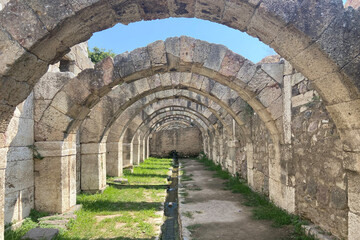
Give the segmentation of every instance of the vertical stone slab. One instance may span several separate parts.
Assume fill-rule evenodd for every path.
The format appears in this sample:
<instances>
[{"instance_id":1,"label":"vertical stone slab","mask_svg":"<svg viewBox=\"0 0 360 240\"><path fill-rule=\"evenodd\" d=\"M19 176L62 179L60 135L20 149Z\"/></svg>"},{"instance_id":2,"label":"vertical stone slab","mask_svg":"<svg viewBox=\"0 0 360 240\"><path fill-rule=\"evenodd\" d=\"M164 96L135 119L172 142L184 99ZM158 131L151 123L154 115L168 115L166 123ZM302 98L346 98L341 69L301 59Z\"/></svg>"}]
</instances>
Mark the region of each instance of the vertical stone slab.
<instances>
[{"instance_id":1,"label":"vertical stone slab","mask_svg":"<svg viewBox=\"0 0 360 240\"><path fill-rule=\"evenodd\" d=\"M355 240L360 239L360 233L359 229L360 223L360 200L359 202L360 196L360 174L356 172L349 172L348 175L348 204L349 208L348 221L348 239L351 240Z\"/></svg>"},{"instance_id":2,"label":"vertical stone slab","mask_svg":"<svg viewBox=\"0 0 360 240\"><path fill-rule=\"evenodd\" d=\"M103 191L106 187L106 143L82 143L81 148L81 189L86 192L93 193L99 192Z\"/></svg>"},{"instance_id":3,"label":"vertical stone slab","mask_svg":"<svg viewBox=\"0 0 360 240\"><path fill-rule=\"evenodd\" d=\"M5 215L4 217L4 212L5 198L4 200L5 192L5 168L0 168L0 240L3 240L4 238L4 221Z\"/></svg>"},{"instance_id":4,"label":"vertical stone slab","mask_svg":"<svg viewBox=\"0 0 360 240\"><path fill-rule=\"evenodd\" d=\"M35 145L40 157L34 159L35 183L35 207L37 210L49 212L62 213L68 210L76 204L76 141L69 137L69 139L61 142L36 142Z\"/></svg>"},{"instance_id":5,"label":"vertical stone slab","mask_svg":"<svg viewBox=\"0 0 360 240\"><path fill-rule=\"evenodd\" d=\"M123 173L123 164L121 156L120 158L120 153L123 153L119 151L120 149L119 142L112 142L106 144L106 152L107 150L106 157L106 172L108 176L110 176L117 177L122 175Z\"/></svg>"},{"instance_id":6,"label":"vertical stone slab","mask_svg":"<svg viewBox=\"0 0 360 240\"><path fill-rule=\"evenodd\" d=\"M131 156L132 148L131 143L122 143L122 155L123 163L124 167L128 167L133 165L133 160Z\"/></svg>"},{"instance_id":7,"label":"vertical stone slab","mask_svg":"<svg viewBox=\"0 0 360 240\"><path fill-rule=\"evenodd\" d=\"M140 163L144 162L143 152L144 150L144 146L141 140L139 140L140 144L139 145L139 155L138 153L139 157L139 161Z\"/></svg>"},{"instance_id":8,"label":"vertical stone slab","mask_svg":"<svg viewBox=\"0 0 360 240\"><path fill-rule=\"evenodd\" d=\"M131 144L131 149L130 153L131 157L129 158L132 160L130 160L133 164L134 165L138 165L140 164L138 155L139 151L139 144L136 142L135 144L134 140Z\"/></svg>"},{"instance_id":9,"label":"vertical stone slab","mask_svg":"<svg viewBox=\"0 0 360 240\"><path fill-rule=\"evenodd\" d=\"M290 76L285 76L284 79L283 98L283 110L284 108L283 117L283 123L284 139L284 143L287 144L291 144L291 109L292 105L291 101L292 95L292 89L291 80Z\"/></svg>"}]
</instances>

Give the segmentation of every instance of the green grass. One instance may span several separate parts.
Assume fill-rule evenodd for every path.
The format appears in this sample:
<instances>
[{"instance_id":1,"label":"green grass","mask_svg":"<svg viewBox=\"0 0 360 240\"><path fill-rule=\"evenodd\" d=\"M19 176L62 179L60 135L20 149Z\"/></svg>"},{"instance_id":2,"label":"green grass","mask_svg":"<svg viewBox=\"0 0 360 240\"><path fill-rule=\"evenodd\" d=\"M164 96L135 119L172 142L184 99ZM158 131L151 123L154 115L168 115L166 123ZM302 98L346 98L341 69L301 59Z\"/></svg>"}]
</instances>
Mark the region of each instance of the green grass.
<instances>
[{"instance_id":1,"label":"green grass","mask_svg":"<svg viewBox=\"0 0 360 240\"><path fill-rule=\"evenodd\" d=\"M306 236L301 226L302 225L307 223L297 216L289 214L275 205L265 196L261 194L255 192L250 189L246 182L238 177L233 177L229 172L222 170L221 166L216 164L203 155L200 159L197 159L202 163L210 170L215 171L214 177L217 177L228 181L225 184L225 189L232 191L234 193L240 193L245 199L245 205L253 208L252 212L255 219L264 220L269 220L273 221L273 227L280 227L288 225L294 226L294 231L293 235L291 239L298 240L314 240L316 239L310 236Z\"/></svg>"},{"instance_id":2,"label":"green grass","mask_svg":"<svg viewBox=\"0 0 360 240\"><path fill-rule=\"evenodd\" d=\"M189 211L187 211L183 213L184 216L188 218L193 219L194 217L193 218L193 213Z\"/></svg>"},{"instance_id":3,"label":"green grass","mask_svg":"<svg viewBox=\"0 0 360 240\"><path fill-rule=\"evenodd\" d=\"M193 174L188 175L184 169L182 170L181 171L181 180L182 182L189 181L193 181Z\"/></svg>"},{"instance_id":4,"label":"green grass","mask_svg":"<svg viewBox=\"0 0 360 240\"><path fill-rule=\"evenodd\" d=\"M158 236L158 231L162 222L161 215L163 202L165 201L167 180L166 179L169 169L172 165L172 159L161 159L149 158L139 166L134 168L133 174L125 170L123 178L129 179L127 184L118 184L111 181L115 178L108 178L108 184L110 185L103 193L91 195L87 194L80 194L77 198L78 204L82 204L82 209L77 212L77 219L69 222L67 231L61 231L57 239L81 240L88 239L153 239ZM19 230L13 231L7 231L5 239L15 240L19 239L30 229L39 225L37 222L42 215L38 213L31 218L27 219Z\"/></svg>"},{"instance_id":5,"label":"green grass","mask_svg":"<svg viewBox=\"0 0 360 240\"><path fill-rule=\"evenodd\" d=\"M190 225L186 227L191 233L194 233L197 229L201 227L201 224L192 224L194 225Z\"/></svg>"}]
</instances>

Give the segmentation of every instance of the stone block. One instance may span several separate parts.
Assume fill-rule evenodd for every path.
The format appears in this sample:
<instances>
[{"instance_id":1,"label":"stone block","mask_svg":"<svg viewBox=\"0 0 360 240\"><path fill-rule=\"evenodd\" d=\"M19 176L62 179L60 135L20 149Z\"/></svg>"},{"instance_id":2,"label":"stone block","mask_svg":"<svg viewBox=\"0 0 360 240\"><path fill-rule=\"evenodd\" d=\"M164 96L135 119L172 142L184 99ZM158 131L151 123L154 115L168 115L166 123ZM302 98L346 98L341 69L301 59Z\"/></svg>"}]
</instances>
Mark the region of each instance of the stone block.
<instances>
[{"instance_id":1,"label":"stone block","mask_svg":"<svg viewBox=\"0 0 360 240\"><path fill-rule=\"evenodd\" d=\"M34 96L36 100L52 100L57 92L71 79L75 77L74 73L68 72L58 72L54 73L50 72L44 75L39 81L34 88Z\"/></svg>"},{"instance_id":2,"label":"stone block","mask_svg":"<svg viewBox=\"0 0 360 240\"><path fill-rule=\"evenodd\" d=\"M338 68L335 63L330 60L326 54L320 50L317 44L313 44L301 52L296 57L292 59L292 63L295 68L305 76L312 80L315 80L323 77L338 70Z\"/></svg>"},{"instance_id":3,"label":"stone block","mask_svg":"<svg viewBox=\"0 0 360 240\"><path fill-rule=\"evenodd\" d=\"M302 94L295 96L291 98L292 103L292 107L294 107L294 108L299 106L304 105L313 101L314 101L315 91L311 90L313 91L309 91L304 94Z\"/></svg>"},{"instance_id":4,"label":"stone block","mask_svg":"<svg viewBox=\"0 0 360 240\"><path fill-rule=\"evenodd\" d=\"M15 118L12 118L8 126L6 133L5 132L6 138L6 146L23 146L32 145L34 140L34 130L33 132L34 126L34 121L31 119L22 118L18 118L14 117Z\"/></svg>"},{"instance_id":5,"label":"stone block","mask_svg":"<svg viewBox=\"0 0 360 240\"><path fill-rule=\"evenodd\" d=\"M343 149L348 152L360 152L360 148L359 144L360 140L360 130L358 129L338 129L343 145Z\"/></svg>"},{"instance_id":6,"label":"stone block","mask_svg":"<svg viewBox=\"0 0 360 240\"><path fill-rule=\"evenodd\" d=\"M225 8L225 2L224 0L220 0L215 2L211 0L198 0L200 1L196 1L195 10L195 17L201 19L208 20L216 22L220 22L221 18L222 18L222 14Z\"/></svg>"},{"instance_id":7,"label":"stone block","mask_svg":"<svg viewBox=\"0 0 360 240\"><path fill-rule=\"evenodd\" d=\"M194 52L196 40L193 38L188 37L184 36L181 36L180 39L180 59L182 63L192 63L193 61Z\"/></svg>"},{"instance_id":8,"label":"stone block","mask_svg":"<svg viewBox=\"0 0 360 240\"><path fill-rule=\"evenodd\" d=\"M149 54L151 65L152 66L154 67L166 65L167 63L166 53L165 49L165 45L164 41L157 41L153 43L152 43L147 46Z\"/></svg>"},{"instance_id":9,"label":"stone block","mask_svg":"<svg viewBox=\"0 0 360 240\"><path fill-rule=\"evenodd\" d=\"M46 157L58 157L65 156L76 155L76 142L72 141L47 141L45 142L37 142L36 141L35 146L41 156Z\"/></svg>"},{"instance_id":10,"label":"stone block","mask_svg":"<svg viewBox=\"0 0 360 240\"><path fill-rule=\"evenodd\" d=\"M135 68L135 71L140 71L144 70L149 69L151 65L150 61L150 57L149 52L148 52L146 47L142 47L144 48L138 48L130 52L130 57L132 61Z\"/></svg>"},{"instance_id":11,"label":"stone block","mask_svg":"<svg viewBox=\"0 0 360 240\"><path fill-rule=\"evenodd\" d=\"M123 78L132 74L135 72L135 67L132 61L132 59L130 53L126 52L118 55L114 58L114 72L116 71L119 75L122 79Z\"/></svg>"},{"instance_id":12,"label":"stone block","mask_svg":"<svg viewBox=\"0 0 360 240\"><path fill-rule=\"evenodd\" d=\"M350 100L354 99L357 94L357 90L352 87L350 87L351 85L346 83L348 81L345 77L345 76L339 73L332 73L328 75L315 81L314 84L317 88L323 99L325 101L330 104L334 104L339 103L346 101L350 101Z\"/></svg>"},{"instance_id":13,"label":"stone block","mask_svg":"<svg viewBox=\"0 0 360 240\"><path fill-rule=\"evenodd\" d=\"M24 47L28 49L32 47L38 40L42 38L48 33L46 28L44 25L35 13L25 2L21 1L10 1L5 7L2 11L0 19L2 25L12 36L16 40Z\"/></svg>"},{"instance_id":14,"label":"stone block","mask_svg":"<svg viewBox=\"0 0 360 240\"><path fill-rule=\"evenodd\" d=\"M284 68L284 64L280 63L264 63L266 64L261 64L261 67L264 72L265 72L274 79L277 83L282 84L283 84Z\"/></svg>"},{"instance_id":15,"label":"stone block","mask_svg":"<svg viewBox=\"0 0 360 240\"><path fill-rule=\"evenodd\" d=\"M26 188L34 187L34 174L33 170L34 170L33 162L32 158L29 160L17 161L13 161L8 163L7 168L10 169L6 171L6 184L5 182L6 190L6 194L10 193L17 192L23 189L28 189Z\"/></svg>"},{"instance_id":16,"label":"stone block","mask_svg":"<svg viewBox=\"0 0 360 240\"><path fill-rule=\"evenodd\" d=\"M257 97L259 100L264 106L265 107L269 107L273 102L279 98L281 98L282 90L280 86L277 83L271 84L270 84L266 87L259 93Z\"/></svg>"},{"instance_id":17,"label":"stone block","mask_svg":"<svg viewBox=\"0 0 360 240\"><path fill-rule=\"evenodd\" d=\"M4 74L15 62L21 55L25 53L25 49L21 46L15 41L11 40L11 39L8 33L7 33L2 29L0 29L0 49L3 49L0 55L1 56L0 65L0 74Z\"/></svg>"},{"instance_id":18,"label":"stone block","mask_svg":"<svg viewBox=\"0 0 360 240\"><path fill-rule=\"evenodd\" d=\"M35 180L35 208L40 211L58 212L62 213L62 206L61 183L66 179L62 179L62 173L61 169L63 169L62 162L62 157L46 157L41 160L35 160L34 164Z\"/></svg>"},{"instance_id":19,"label":"stone block","mask_svg":"<svg viewBox=\"0 0 360 240\"><path fill-rule=\"evenodd\" d=\"M360 215L350 212L348 214L348 240L355 240L360 239L360 233L359 229L360 223Z\"/></svg>"},{"instance_id":20,"label":"stone block","mask_svg":"<svg viewBox=\"0 0 360 240\"><path fill-rule=\"evenodd\" d=\"M351 129L360 128L360 123L358 120L360 116L360 100L354 100L352 101L344 102L332 105L330 105L326 107L334 121L337 127L337 128L346 129Z\"/></svg>"},{"instance_id":21,"label":"stone block","mask_svg":"<svg viewBox=\"0 0 360 240\"><path fill-rule=\"evenodd\" d=\"M150 90L150 85L148 83L147 78L142 78L142 79L135 81L134 84L136 88L138 93L140 94Z\"/></svg>"},{"instance_id":22,"label":"stone block","mask_svg":"<svg viewBox=\"0 0 360 240\"><path fill-rule=\"evenodd\" d=\"M359 173L360 173L360 153L358 153L346 152L344 156L343 162L343 166L345 169Z\"/></svg>"},{"instance_id":23,"label":"stone block","mask_svg":"<svg viewBox=\"0 0 360 240\"><path fill-rule=\"evenodd\" d=\"M22 239L27 240L27 239L34 240L51 240L55 238L59 233L59 231L58 229L48 228L34 228L27 232L22 238Z\"/></svg>"},{"instance_id":24,"label":"stone block","mask_svg":"<svg viewBox=\"0 0 360 240\"><path fill-rule=\"evenodd\" d=\"M210 44L207 42L199 40L196 40L195 43L195 47L194 51L193 62L198 64L200 65L204 64L208 55L211 50L210 48Z\"/></svg>"},{"instance_id":25,"label":"stone block","mask_svg":"<svg viewBox=\"0 0 360 240\"><path fill-rule=\"evenodd\" d=\"M128 24L134 22L143 20L140 12L140 8L138 4L134 2L135 3L129 3L124 6L124 3L120 1L113 0L109 2L111 4L113 9L117 15L118 21L124 24ZM92 0L95 1L99 1L97 0Z\"/></svg>"},{"instance_id":26,"label":"stone block","mask_svg":"<svg viewBox=\"0 0 360 240\"><path fill-rule=\"evenodd\" d=\"M252 36L256 37L262 40L265 44L269 44L276 38L283 27L285 27L285 23L280 21L271 15L269 13L268 15L269 11L267 4L265 3L261 3L257 10L251 19L251 20L247 28L248 29L247 33Z\"/></svg>"},{"instance_id":27,"label":"stone block","mask_svg":"<svg viewBox=\"0 0 360 240\"><path fill-rule=\"evenodd\" d=\"M291 77L291 86L294 86L305 80L305 77L300 73L294 73L296 74L292 74Z\"/></svg>"},{"instance_id":28,"label":"stone block","mask_svg":"<svg viewBox=\"0 0 360 240\"><path fill-rule=\"evenodd\" d=\"M225 76L228 77L236 77L240 69L243 65L245 63L246 59L241 56L237 54L232 52L233 51L228 50L223 60L220 71L219 72Z\"/></svg>"},{"instance_id":29,"label":"stone block","mask_svg":"<svg viewBox=\"0 0 360 240\"><path fill-rule=\"evenodd\" d=\"M226 94L229 89L228 87L217 82L216 81L214 85L211 89L210 93L217 97L217 98L222 99L222 97Z\"/></svg>"},{"instance_id":30,"label":"stone block","mask_svg":"<svg viewBox=\"0 0 360 240\"><path fill-rule=\"evenodd\" d=\"M221 22L225 25L226 25L232 28L238 29L241 31L245 31L246 28L250 20L254 13L255 7L251 4L247 2L237 1L235 0L225 1L225 7Z\"/></svg>"},{"instance_id":31,"label":"stone block","mask_svg":"<svg viewBox=\"0 0 360 240\"><path fill-rule=\"evenodd\" d=\"M210 46L210 51L208 54L204 64L204 67L215 71L219 71L224 58L228 50L225 46L222 45L212 44Z\"/></svg>"},{"instance_id":32,"label":"stone block","mask_svg":"<svg viewBox=\"0 0 360 240\"><path fill-rule=\"evenodd\" d=\"M177 17L194 17L195 13L195 2L191 0L168 0L168 3L170 16Z\"/></svg>"},{"instance_id":33,"label":"stone block","mask_svg":"<svg viewBox=\"0 0 360 240\"><path fill-rule=\"evenodd\" d=\"M283 116L284 111L283 106L283 97L280 96L280 97L275 100L271 103L267 109L270 112L272 119L277 120L282 116ZM282 133L282 126L279 126L278 128Z\"/></svg>"},{"instance_id":34,"label":"stone block","mask_svg":"<svg viewBox=\"0 0 360 240\"><path fill-rule=\"evenodd\" d=\"M275 87L275 82L270 76L260 69L259 69L251 79L248 83L246 87L249 90L255 93L255 94L260 92L267 86L274 85Z\"/></svg>"},{"instance_id":35,"label":"stone block","mask_svg":"<svg viewBox=\"0 0 360 240\"><path fill-rule=\"evenodd\" d=\"M360 174L358 173L349 173L348 176L348 204L349 208L352 213L355 213L360 215L360 204L359 200L360 196Z\"/></svg>"},{"instance_id":36,"label":"stone block","mask_svg":"<svg viewBox=\"0 0 360 240\"><path fill-rule=\"evenodd\" d=\"M27 98L23 102L18 105L17 105L14 115L16 117L28 119L33 119L34 103L33 99L34 95L32 91Z\"/></svg>"},{"instance_id":37,"label":"stone block","mask_svg":"<svg viewBox=\"0 0 360 240\"><path fill-rule=\"evenodd\" d=\"M106 143L82 143L81 146L81 151L82 155L85 154L101 154L106 152Z\"/></svg>"}]
</instances>

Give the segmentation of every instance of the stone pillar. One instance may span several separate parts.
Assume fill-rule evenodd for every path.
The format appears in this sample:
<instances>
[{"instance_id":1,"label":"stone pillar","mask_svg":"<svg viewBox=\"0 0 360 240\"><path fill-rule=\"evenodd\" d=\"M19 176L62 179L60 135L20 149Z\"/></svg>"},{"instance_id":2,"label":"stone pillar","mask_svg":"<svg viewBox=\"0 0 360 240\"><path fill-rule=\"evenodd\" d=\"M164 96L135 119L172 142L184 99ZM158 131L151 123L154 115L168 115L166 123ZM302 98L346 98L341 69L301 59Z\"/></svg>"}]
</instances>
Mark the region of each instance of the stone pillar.
<instances>
[{"instance_id":1,"label":"stone pillar","mask_svg":"<svg viewBox=\"0 0 360 240\"><path fill-rule=\"evenodd\" d=\"M251 143L246 143L246 150L245 148L246 153L247 169L247 179L248 183L251 188L254 188L254 173L253 154L253 144Z\"/></svg>"},{"instance_id":2,"label":"stone pillar","mask_svg":"<svg viewBox=\"0 0 360 240\"><path fill-rule=\"evenodd\" d=\"M3 240L4 238L4 230L5 220L4 222L5 217L4 213L5 211L5 207L4 209L5 203L5 197L4 199L5 193L5 175L6 157L4 161L4 159L0 159L0 240Z\"/></svg>"},{"instance_id":3,"label":"stone pillar","mask_svg":"<svg viewBox=\"0 0 360 240\"><path fill-rule=\"evenodd\" d=\"M138 155L139 151L139 145L137 141L133 141L131 144L130 157L130 162L134 163L132 164L135 165L139 165L140 163Z\"/></svg>"},{"instance_id":4,"label":"stone pillar","mask_svg":"<svg viewBox=\"0 0 360 240\"><path fill-rule=\"evenodd\" d=\"M123 173L123 165L122 158L120 154L122 154L122 151L120 151L121 147L119 142L112 142L106 144L106 152L107 150L106 157L106 172L108 176L117 177L122 175Z\"/></svg>"},{"instance_id":5,"label":"stone pillar","mask_svg":"<svg viewBox=\"0 0 360 240\"><path fill-rule=\"evenodd\" d=\"M360 174L357 172L348 172L348 205L349 209L348 218L348 239L351 240L356 240L360 239L360 233L359 229L360 225ZM358 164L360 168L360 163L358 163Z\"/></svg>"},{"instance_id":6,"label":"stone pillar","mask_svg":"<svg viewBox=\"0 0 360 240\"><path fill-rule=\"evenodd\" d=\"M227 157L226 162L227 160L228 171L234 176L236 175L237 161L236 154L236 150L239 146L239 142L235 140L230 140L232 141L228 141L227 144L228 149L227 152Z\"/></svg>"},{"instance_id":7,"label":"stone pillar","mask_svg":"<svg viewBox=\"0 0 360 240\"><path fill-rule=\"evenodd\" d=\"M142 146L143 144L143 154L142 152L143 156L143 162L146 158L146 153L147 155L146 150L146 146L147 148L146 143L146 138L145 136L142 142L143 142Z\"/></svg>"},{"instance_id":8,"label":"stone pillar","mask_svg":"<svg viewBox=\"0 0 360 240\"><path fill-rule=\"evenodd\" d=\"M147 160L150 156L150 141L149 136L146 140L146 158Z\"/></svg>"},{"instance_id":9,"label":"stone pillar","mask_svg":"<svg viewBox=\"0 0 360 240\"><path fill-rule=\"evenodd\" d=\"M143 145L142 141L140 141L139 148L139 155L138 153L139 157L139 161L140 163L144 162L144 154L143 153L144 149L144 145Z\"/></svg>"},{"instance_id":10,"label":"stone pillar","mask_svg":"<svg viewBox=\"0 0 360 240\"><path fill-rule=\"evenodd\" d=\"M123 165L124 167L128 167L133 165L133 159L131 157L131 143L122 143L122 157Z\"/></svg>"},{"instance_id":11,"label":"stone pillar","mask_svg":"<svg viewBox=\"0 0 360 240\"><path fill-rule=\"evenodd\" d=\"M348 184L347 182L348 196L348 206L349 210L348 215L348 240L356 240L360 239L360 233L359 229L360 225L360 154L359 149L357 144L349 148L350 145L344 145L343 149L346 149L345 156L343 162L343 166L347 171L347 176Z\"/></svg>"},{"instance_id":12,"label":"stone pillar","mask_svg":"<svg viewBox=\"0 0 360 240\"><path fill-rule=\"evenodd\" d=\"M81 189L86 192L93 193L99 192L103 191L106 187L106 143L82 143L81 148Z\"/></svg>"},{"instance_id":13,"label":"stone pillar","mask_svg":"<svg viewBox=\"0 0 360 240\"><path fill-rule=\"evenodd\" d=\"M39 157L34 157L35 187L35 208L40 211L62 213L68 210L76 204L76 136L71 135L65 141L53 142L50 141L46 142L36 142L35 145L36 149L34 155Z\"/></svg>"}]
</instances>

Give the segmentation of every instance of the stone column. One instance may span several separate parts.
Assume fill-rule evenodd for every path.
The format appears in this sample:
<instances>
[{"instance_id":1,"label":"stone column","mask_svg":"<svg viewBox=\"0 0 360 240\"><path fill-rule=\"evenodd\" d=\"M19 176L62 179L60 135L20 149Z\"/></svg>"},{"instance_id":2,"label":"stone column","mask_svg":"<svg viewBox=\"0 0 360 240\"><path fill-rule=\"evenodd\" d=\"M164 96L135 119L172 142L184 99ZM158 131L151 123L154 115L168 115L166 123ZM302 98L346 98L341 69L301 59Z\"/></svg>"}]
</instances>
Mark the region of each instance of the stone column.
<instances>
[{"instance_id":1,"label":"stone column","mask_svg":"<svg viewBox=\"0 0 360 240\"><path fill-rule=\"evenodd\" d=\"M35 145L36 149L34 153L35 157L34 156L35 188L35 208L40 211L62 213L68 210L76 204L76 135L70 136L64 141L54 142L49 141L47 142L36 142Z\"/></svg>"},{"instance_id":2,"label":"stone column","mask_svg":"<svg viewBox=\"0 0 360 240\"><path fill-rule=\"evenodd\" d=\"M143 162L146 158L147 153L146 150L146 146L147 148L146 142L146 138L145 136L142 142L143 142L142 146L143 144L143 153L142 151L143 157Z\"/></svg>"},{"instance_id":3,"label":"stone column","mask_svg":"<svg viewBox=\"0 0 360 240\"><path fill-rule=\"evenodd\" d=\"M144 146L142 142L143 141L140 141L139 148L139 161L140 163L144 162L144 156L143 152L144 150Z\"/></svg>"},{"instance_id":4,"label":"stone column","mask_svg":"<svg viewBox=\"0 0 360 240\"><path fill-rule=\"evenodd\" d=\"M254 188L254 173L253 154L253 144L251 143L246 143L246 147L245 149L246 153L247 169L247 179L248 183L251 188Z\"/></svg>"},{"instance_id":5,"label":"stone column","mask_svg":"<svg viewBox=\"0 0 360 240\"><path fill-rule=\"evenodd\" d=\"M130 162L134 163L132 164L135 165L139 165L140 163L138 155L139 151L139 145L137 141L133 141L131 144L130 157Z\"/></svg>"},{"instance_id":6,"label":"stone column","mask_svg":"<svg viewBox=\"0 0 360 240\"><path fill-rule=\"evenodd\" d=\"M359 229L360 225L360 174L357 172L349 172L348 175L348 204L349 208L348 219L348 239L351 240L356 240L360 239L360 233Z\"/></svg>"},{"instance_id":7,"label":"stone column","mask_svg":"<svg viewBox=\"0 0 360 240\"><path fill-rule=\"evenodd\" d=\"M4 227L5 221L4 222L5 215L4 217L5 207L4 209L5 203L5 198L4 200L5 192L5 175L6 157L4 161L4 159L0 159L0 240L3 240L4 238Z\"/></svg>"},{"instance_id":8,"label":"stone column","mask_svg":"<svg viewBox=\"0 0 360 240\"><path fill-rule=\"evenodd\" d=\"M106 152L107 150L106 157L106 172L108 176L117 177L122 175L123 173L123 165L122 158L120 154L122 154L122 151L120 151L121 147L119 142L112 142L106 144Z\"/></svg>"},{"instance_id":9,"label":"stone column","mask_svg":"<svg viewBox=\"0 0 360 240\"><path fill-rule=\"evenodd\" d=\"M356 240L360 239L360 233L359 229L360 225L360 152L353 152L347 152L344 161L344 168L347 169L348 187L348 205L349 209L348 216L348 240Z\"/></svg>"},{"instance_id":10,"label":"stone column","mask_svg":"<svg viewBox=\"0 0 360 240\"><path fill-rule=\"evenodd\" d=\"M131 157L131 143L122 143L122 157L123 165L124 167L128 167L133 165L133 159Z\"/></svg>"},{"instance_id":11,"label":"stone column","mask_svg":"<svg viewBox=\"0 0 360 240\"><path fill-rule=\"evenodd\" d=\"M82 143L81 146L81 189L86 192L92 193L101 192L106 188L106 143Z\"/></svg>"},{"instance_id":12,"label":"stone column","mask_svg":"<svg viewBox=\"0 0 360 240\"><path fill-rule=\"evenodd\" d=\"M149 137L147 137L146 142L146 159L150 157L150 141Z\"/></svg>"},{"instance_id":13,"label":"stone column","mask_svg":"<svg viewBox=\"0 0 360 240\"><path fill-rule=\"evenodd\" d=\"M239 146L239 142L235 140L230 140L232 141L228 141L227 144L228 149L227 152L227 166L229 167L228 171L233 175L235 176L236 174L237 160L236 155L236 151Z\"/></svg>"}]
</instances>

